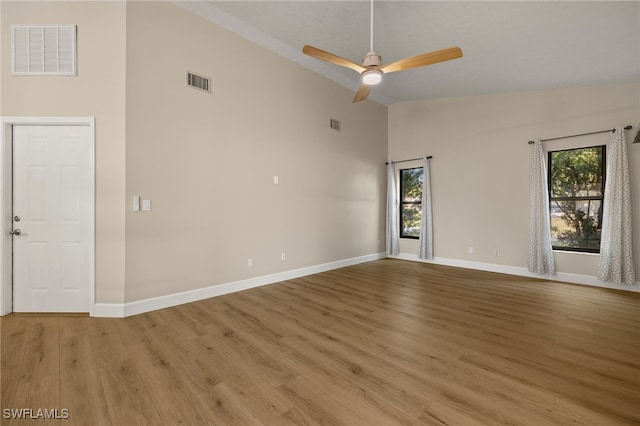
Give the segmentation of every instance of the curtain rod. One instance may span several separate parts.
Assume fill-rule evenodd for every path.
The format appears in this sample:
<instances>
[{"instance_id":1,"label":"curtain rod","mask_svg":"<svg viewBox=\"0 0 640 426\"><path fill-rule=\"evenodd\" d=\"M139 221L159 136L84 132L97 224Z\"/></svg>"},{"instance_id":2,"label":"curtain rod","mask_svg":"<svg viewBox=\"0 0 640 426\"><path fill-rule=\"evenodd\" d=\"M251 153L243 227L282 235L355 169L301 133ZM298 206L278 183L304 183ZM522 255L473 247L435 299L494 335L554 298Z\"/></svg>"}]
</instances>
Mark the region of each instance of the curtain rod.
<instances>
[{"instance_id":1,"label":"curtain rod","mask_svg":"<svg viewBox=\"0 0 640 426\"><path fill-rule=\"evenodd\" d=\"M414 161L418 160L422 160L424 157L420 157L422 158L418 158L402 160L387 162L384 164L392 164L404 162ZM428 158L426 159L431 159L434 157L430 156L425 157Z\"/></svg>"},{"instance_id":2,"label":"curtain rod","mask_svg":"<svg viewBox=\"0 0 640 426\"><path fill-rule=\"evenodd\" d=\"M541 140L542 142L546 141L550 141L563 139L582 136L590 135L609 132L615 133L616 128L612 129L611 129L593 132L579 134L564 136L554 138L544 139ZM630 130L632 127L631 125L629 125L623 128L626 130ZM533 144L536 142L531 140L527 142L529 143L527 144Z\"/></svg>"}]
</instances>

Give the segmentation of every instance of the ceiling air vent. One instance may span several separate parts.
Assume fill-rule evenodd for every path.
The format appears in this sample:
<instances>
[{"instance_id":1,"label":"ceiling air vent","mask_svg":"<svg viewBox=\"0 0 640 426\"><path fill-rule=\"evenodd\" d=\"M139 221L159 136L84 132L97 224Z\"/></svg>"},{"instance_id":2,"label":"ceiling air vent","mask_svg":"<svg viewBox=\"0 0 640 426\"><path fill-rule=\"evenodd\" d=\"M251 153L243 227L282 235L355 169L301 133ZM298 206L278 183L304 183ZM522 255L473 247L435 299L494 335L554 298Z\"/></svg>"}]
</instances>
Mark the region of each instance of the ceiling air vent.
<instances>
[{"instance_id":1,"label":"ceiling air vent","mask_svg":"<svg viewBox=\"0 0 640 426\"><path fill-rule=\"evenodd\" d=\"M210 85L210 78L195 74L191 72L187 71L187 85L194 88L210 93L211 92Z\"/></svg>"},{"instance_id":2,"label":"ceiling air vent","mask_svg":"<svg viewBox=\"0 0 640 426\"><path fill-rule=\"evenodd\" d=\"M76 25L17 25L12 27L12 74L17 75L76 75Z\"/></svg>"},{"instance_id":3,"label":"ceiling air vent","mask_svg":"<svg viewBox=\"0 0 640 426\"><path fill-rule=\"evenodd\" d=\"M331 118L330 121L330 128L339 132L341 131L341 122L338 120Z\"/></svg>"}]
</instances>

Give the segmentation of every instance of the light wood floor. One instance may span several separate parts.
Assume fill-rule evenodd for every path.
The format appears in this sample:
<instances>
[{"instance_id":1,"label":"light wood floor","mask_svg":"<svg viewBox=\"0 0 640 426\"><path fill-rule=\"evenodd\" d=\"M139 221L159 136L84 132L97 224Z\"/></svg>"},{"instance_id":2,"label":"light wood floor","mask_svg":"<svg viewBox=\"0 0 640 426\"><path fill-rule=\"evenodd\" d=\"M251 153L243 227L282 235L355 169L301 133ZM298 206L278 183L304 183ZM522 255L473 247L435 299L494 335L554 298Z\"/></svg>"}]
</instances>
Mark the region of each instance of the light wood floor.
<instances>
[{"instance_id":1,"label":"light wood floor","mask_svg":"<svg viewBox=\"0 0 640 426\"><path fill-rule=\"evenodd\" d=\"M600 425L640 424L640 293L630 293L396 260L386 259L123 319L72 317L10 316L1 319L1 408L46 408L69 409L69 419L56 421L32 420L31 424L90 425L216 425L341 425L566 425L571 424ZM1 424L26 424L30 422L3 419Z\"/></svg>"}]
</instances>

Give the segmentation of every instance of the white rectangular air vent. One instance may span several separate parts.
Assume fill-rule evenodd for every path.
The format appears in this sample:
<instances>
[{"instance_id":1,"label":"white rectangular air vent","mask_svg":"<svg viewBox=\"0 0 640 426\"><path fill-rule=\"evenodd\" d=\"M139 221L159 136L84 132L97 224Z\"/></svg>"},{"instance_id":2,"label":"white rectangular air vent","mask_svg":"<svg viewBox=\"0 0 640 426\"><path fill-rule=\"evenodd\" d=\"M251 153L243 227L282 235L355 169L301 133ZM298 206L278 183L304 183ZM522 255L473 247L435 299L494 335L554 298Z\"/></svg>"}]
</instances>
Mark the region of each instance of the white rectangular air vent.
<instances>
[{"instance_id":1,"label":"white rectangular air vent","mask_svg":"<svg viewBox=\"0 0 640 426\"><path fill-rule=\"evenodd\" d=\"M340 132L341 130L341 122L338 120L331 118L330 121L330 128L332 129Z\"/></svg>"},{"instance_id":2,"label":"white rectangular air vent","mask_svg":"<svg viewBox=\"0 0 640 426\"><path fill-rule=\"evenodd\" d=\"M76 75L76 25L18 25L12 27L12 73L16 75Z\"/></svg>"},{"instance_id":3,"label":"white rectangular air vent","mask_svg":"<svg viewBox=\"0 0 640 426\"><path fill-rule=\"evenodd\" d=\"M210 85L210 78L195 74L187 70L187 85L194 88L210 93L211 92Z\"/></svg>"}]
</instances>

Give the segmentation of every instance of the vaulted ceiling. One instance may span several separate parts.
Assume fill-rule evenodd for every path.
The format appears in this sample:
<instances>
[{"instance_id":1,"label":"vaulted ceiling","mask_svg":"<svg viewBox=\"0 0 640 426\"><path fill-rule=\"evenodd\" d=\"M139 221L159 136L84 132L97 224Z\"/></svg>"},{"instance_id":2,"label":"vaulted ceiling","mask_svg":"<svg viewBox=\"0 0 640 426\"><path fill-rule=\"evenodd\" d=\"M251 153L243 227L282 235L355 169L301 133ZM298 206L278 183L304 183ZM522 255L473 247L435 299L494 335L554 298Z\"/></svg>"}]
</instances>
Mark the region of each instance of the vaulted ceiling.
<instances>
[{"instance_id":1,"label":"vaulted ceiling","mask_svg":"<svg viewBox=\"0 0 640 426\"><path fill-rule=\"evenodd\" d=\"M406 57L457 45L465 52L462 58L421 68L386 75L379 86L374 87L369 98L385 105L410 100L621 83L640 80L640 2L592 1L392 1L374 1L373 49L381 55L385 64ZM302 46L309 44L359 63L370 48L370 2L366 0L354 1L176 1L179 5L195 12L217 24L354 90L360 85L359 75L353 71L319 61L302 54Z\"/></svg>"}]
</instances>

